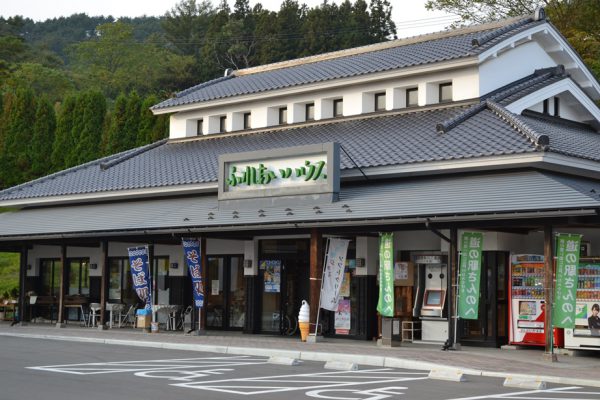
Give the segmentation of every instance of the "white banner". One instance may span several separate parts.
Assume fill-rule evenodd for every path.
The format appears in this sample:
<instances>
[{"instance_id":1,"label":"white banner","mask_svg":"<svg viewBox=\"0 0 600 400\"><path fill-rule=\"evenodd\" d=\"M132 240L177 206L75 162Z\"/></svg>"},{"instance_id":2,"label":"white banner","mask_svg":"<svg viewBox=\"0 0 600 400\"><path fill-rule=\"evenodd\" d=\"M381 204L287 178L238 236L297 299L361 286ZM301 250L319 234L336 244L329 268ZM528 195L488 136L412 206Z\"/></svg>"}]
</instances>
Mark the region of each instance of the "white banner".
<instances>
[{"instance_id":1,"label":"white banner","mask_svg":"<svg viewBox=\"0 0 600 400\"><path fill-rule=\"evenodd\" d=\"M342 285L343 281L346 257L349 240L343 239L329 238L328 252L326 256L326 264L324 268L322 289L321 290L321 308L333 311L338 311L338 306L340 289Z\"/></svg>"}]
</instances>

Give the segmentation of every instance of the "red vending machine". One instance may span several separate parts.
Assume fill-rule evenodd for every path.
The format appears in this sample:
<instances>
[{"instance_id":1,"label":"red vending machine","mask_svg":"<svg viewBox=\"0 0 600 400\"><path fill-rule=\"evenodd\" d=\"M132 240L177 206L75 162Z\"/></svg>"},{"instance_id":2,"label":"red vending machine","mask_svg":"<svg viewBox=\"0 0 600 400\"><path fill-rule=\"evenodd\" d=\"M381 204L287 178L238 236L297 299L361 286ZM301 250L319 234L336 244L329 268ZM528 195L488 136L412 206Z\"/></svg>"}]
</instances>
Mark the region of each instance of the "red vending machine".
<instances>
[{"instance_id":1,"label":"red vending machine","mask_svg":"<svg viewBox=\"0 0 600 400\"><path fill-rule=\"evenodd\" d=\"M545 318L544 285L544 255L521 254L511 256L510 285L511 300L509 304L510 321L509 340L510 344L541 346L545 346L545 337L544 322ZM562 329L554 329L554 347L563 347L563 338Z\"/></svg>"}]
</instances>

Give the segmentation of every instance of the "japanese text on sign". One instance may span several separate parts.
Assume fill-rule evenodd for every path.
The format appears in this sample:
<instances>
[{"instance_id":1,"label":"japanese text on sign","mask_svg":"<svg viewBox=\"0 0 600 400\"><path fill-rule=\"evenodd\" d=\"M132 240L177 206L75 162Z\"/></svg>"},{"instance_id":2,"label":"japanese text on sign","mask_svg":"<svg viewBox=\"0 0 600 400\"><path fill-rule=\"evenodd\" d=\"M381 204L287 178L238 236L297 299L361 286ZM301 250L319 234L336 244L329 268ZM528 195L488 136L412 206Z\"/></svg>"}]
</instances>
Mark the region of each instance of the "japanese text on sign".
<instances>
[{"instance_id":1,"label":"japanese text on sign","mask_svg":"<svg viewBox=\"0 0 600 400\"><path fill-rule=\"evenodd\" d=\"M480 275L481 277L481 259L483 243L483 237L482 233L470 232L463 232L461 243L460 264L459 298L458 311L458 317L465 319L478 319L479 309Z\"/></svg>"},{"instance_id":2,"label":"japanese text on sign","mask_svg":"<svg viewBox=\"0 0 600 400\"><path fill-rule=\"evenodd\" d=\"M380 260L380 270L379 299L377 307L377 311L383 316L393 317L394 313L394 278L393 235L392 233L382 233L380 236L380 252L379 256Z\"/></svg>"},{"instance_id":3,"label":"japanese text on sign","mask_svg":"<svg viewBox=\"0 0 600 400\"><path fill-rule=\"evenodd\" d=\"M556 241L556 275L555 304L552 317L554 327L569 328L574 328L575 324L575 316L576 294L578 277L577 266L579 262L579 255L581 235L573 234L558 234Z\"/></svg>"}]
</instances>

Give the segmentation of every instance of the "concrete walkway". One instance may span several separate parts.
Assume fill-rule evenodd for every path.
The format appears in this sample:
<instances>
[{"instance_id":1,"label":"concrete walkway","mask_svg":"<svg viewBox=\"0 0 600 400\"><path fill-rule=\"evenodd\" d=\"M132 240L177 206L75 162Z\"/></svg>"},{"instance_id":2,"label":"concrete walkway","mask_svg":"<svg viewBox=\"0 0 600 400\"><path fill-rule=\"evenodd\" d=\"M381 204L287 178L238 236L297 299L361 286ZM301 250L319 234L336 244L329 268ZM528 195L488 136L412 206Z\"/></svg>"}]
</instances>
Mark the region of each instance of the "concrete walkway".
<instances>
[{"instance_id":1,"label":"concrete walkway","mask_svg":"<svg viewBox=\"0 0 600 400\"><path fill-rule=\"evenodd\" d=\"M278 336L250 335L234 332L209 331L200 336L186 335L181 332L146 333L141 330L128 328L103 330L95 328L83 328L75 325L59 328L46 324L32 324L12 327L7 323L0 323L0 336L12 336L59 340L90 342L120 345L153 347L195 351L205 351L240 355L277 356L316 361L343 361L363 365L392 367L425 370L442 370L449 369L453 372L460 372L470 375L523 378L547 382L600 387L600 351L579 351L574 355L558 354L558 362L552 363L543 359L543 349L522 348L511 350L465 347L458 351L441 351L439 346L430 346L410 344L399 347L380 347L372 342L325 338L315 343L303 343L296 337L291 338Z\"/></svg>"}]
</instances>

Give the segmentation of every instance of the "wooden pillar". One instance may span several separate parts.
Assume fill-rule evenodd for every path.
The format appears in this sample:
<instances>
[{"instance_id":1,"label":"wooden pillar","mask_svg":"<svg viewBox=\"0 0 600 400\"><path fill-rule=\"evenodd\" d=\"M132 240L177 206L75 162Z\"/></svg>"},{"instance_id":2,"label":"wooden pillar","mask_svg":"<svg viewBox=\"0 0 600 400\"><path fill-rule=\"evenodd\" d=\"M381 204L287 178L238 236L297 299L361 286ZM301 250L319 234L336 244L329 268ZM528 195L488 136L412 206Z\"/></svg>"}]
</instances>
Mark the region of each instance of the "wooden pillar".
<instances>
[{"instance_id":1,"label":"wooden pillar","mask_svg":"<svg viewBox=\"0 0 600 400\"><path fill-rule=\"evenodd\" d=\"M310 292L309 296L310 312L310 333L316 333L316 320L319 307L320 294L323 268L322 233L316 228L311 228L310 249Z\"/></svg>"},{"instance_id":2,"label":"wooden pillar","mask_svg":"<svg viewBox=\"0 0 600 400\"><path fill-rule=\"evenodd\" d=\"M545 318L544 322L545 342L545 349L544 358L550 361L557 361L557 356L553 352L553 342L552 315L553 287L554 251L553 247L554 241L553 229L551 225L544 225L544 243L545 277L544 281L545 307Z\"/></svg>"},{"instance_id":3,"label":"wooden pillar","mask_svg":"<svg viewBox=\"0 0 600 400\"><path fill-rule=\"evenodd\" d=\"M458 235L456 227L452 227L450 231L449 258L449 263L447 273L450 276L447 276L448 306L448 326L449 338L451 339L453 347L456 348L459 342L456 330L456 317L457 319L456 310L457 287L458 257Z\"/></svg>"},{"instance_id":4,"label":"wooden pillar","mask_svg":"<svg viewBox=\"0 0 600 400\"><path fill-rule=\"evenodd\" d=\"M27 270L28 258L28 245L23 245L21 250L20 257L19 283L19 301L18 305L19 309L19 317L18 321L21 322L25 321L25 316L26 304L25 299Z\"/></svg>"},{"instance_id":5,"label":"wooden pillar","mask_svg":"<svg viewBox=\"0 0 600 400\"><path fill-rule=\"evenodd\" d=\"M108 241L102 241L100 246L101 248L101 252L100 267L101 273L100 306L101 304L100 313L100 322L99 328L102 329L106 326L104 324L106 320L106 307L108 288Z\"/></svg>"},{"instance_id":6,"label":"wooden pillar","mask_svg":"<svg viewBox=\"0 0 600 400\"><path fill-rule=\"evenodd\" d=\"M201 263L202 267L201 269L202 281L204 296L204 306L200 310L199 326L199 330L206 330L206 312L203 312L206 310L207 298L208 294L206 291L208 275L208 269L207 244L206 246L207 241L205 237L200 238Z\"/></svg>"},{"instance_id":7,"label":"wooden pillar","mask_svg":"<svg viewBox=\"0 0 600 400\"><path fill-rule=\"evenodd\" d=\"M60 254L61 262L60 287L58 306L58 310L57 327L62 327L64 318L64 299L67 287L68 278L67 275L67 245L61 245L61 256Z\"/></svg>"}]
</instances>

